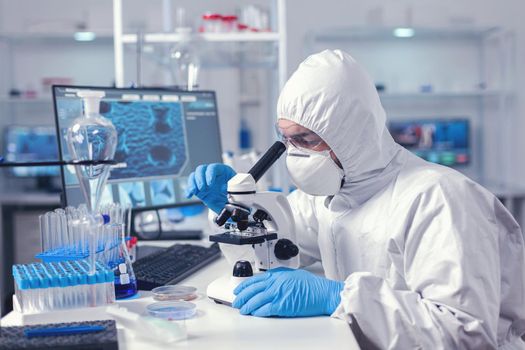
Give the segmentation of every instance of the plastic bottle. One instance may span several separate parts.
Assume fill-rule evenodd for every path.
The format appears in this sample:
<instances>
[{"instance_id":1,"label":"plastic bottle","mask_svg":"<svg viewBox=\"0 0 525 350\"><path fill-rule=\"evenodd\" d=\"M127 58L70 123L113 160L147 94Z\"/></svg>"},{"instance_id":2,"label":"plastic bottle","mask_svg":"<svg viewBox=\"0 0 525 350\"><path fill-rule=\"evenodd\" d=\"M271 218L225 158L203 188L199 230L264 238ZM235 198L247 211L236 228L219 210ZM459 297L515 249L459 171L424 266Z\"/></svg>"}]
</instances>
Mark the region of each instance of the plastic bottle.
<instances>
[{"instance_id":1,"label":"plastic bottle","mask_svg":"<svg viewBox=\"0 0 525 350\"><path fill-rule=\"evenodd\" d=\"M248 126L248 124L245 119L241 119L240 127L239 132L239 144L240 148L243 153L250 151L252 147L252 136L251 131Z\"/></svg>"}]
</instances>

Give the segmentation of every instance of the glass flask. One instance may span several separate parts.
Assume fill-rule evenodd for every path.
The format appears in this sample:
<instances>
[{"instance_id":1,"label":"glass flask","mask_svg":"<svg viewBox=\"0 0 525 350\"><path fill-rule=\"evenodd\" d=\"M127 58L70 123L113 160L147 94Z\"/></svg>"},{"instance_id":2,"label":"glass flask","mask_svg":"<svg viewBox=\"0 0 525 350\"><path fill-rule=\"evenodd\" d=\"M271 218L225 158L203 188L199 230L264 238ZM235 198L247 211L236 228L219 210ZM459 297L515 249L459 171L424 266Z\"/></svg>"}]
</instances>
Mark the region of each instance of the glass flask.
<instances>
[{"instance_id":1,"label":"glass flask","mask_svg":"<svg viewBox=\"0 0 525 350\"><path fill-rule=\"evenodd\" d=\"M126 245L124 224L110 224L108 226L109 234L114 237L115 247L110 249L111 255L109 258L108 264L109 268L113 269L115 279L114 283L115 287L115 294L117 299L121 299L130 297L136 294L138 290L136 278L134 273L130 256Z\"/></svg>"},{"instance_id":2,"label":"glass flask","mask_svg":"<svg viewBox=\"0 0 525 350\"><path fill-rule=\"evenodd\" d=\"M113 160L117 144L117 133L113 124L106 118L99 114L99 107L100 101L105 95L103 91L82 90L77 92L77 96L83 99L84 113L73 121L67 132L67 141L68 147L72 160L87 161ZM99 202L106 182L109 175L110 165L75 165L75 171L83 194L90 213L94 213L98 211Z\"/></svg>"},{"instance_id":3,"label":"glass flask","mask_svg":"<svg viewBox=\"0 0 525 350\"><path fill-rule=\"evenodd\" d=\"M169 62L174 84L183 89L191 91L198 87L198 78L200 67L200 58L197 51L196 42L192 39L191 28L177 28L177 33L181 35L180 42L170 50L169 57Z\"/></svg>"}]
</instances>

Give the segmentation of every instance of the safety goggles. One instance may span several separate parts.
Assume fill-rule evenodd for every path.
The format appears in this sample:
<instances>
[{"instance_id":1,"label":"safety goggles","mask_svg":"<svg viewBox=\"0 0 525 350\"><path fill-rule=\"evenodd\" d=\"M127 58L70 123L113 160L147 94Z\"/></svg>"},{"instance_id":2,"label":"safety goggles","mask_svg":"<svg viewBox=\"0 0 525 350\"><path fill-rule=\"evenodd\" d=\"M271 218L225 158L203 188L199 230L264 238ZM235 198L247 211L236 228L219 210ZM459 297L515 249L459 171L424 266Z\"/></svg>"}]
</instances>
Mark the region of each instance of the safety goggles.
<instances>
[{"instance_id":1,"label":"safety goggles","mask_svg":"<svg viewBox=\"0 0 525 350\"><path fill-rule=\"evenodd\" d=\"M297 148L301 148L310 150L314 150L324 142L322 138L315 133L311 131L298 133L299 134L288 135L284 135L278 125L276 123L275 128L276 132L280 140L288 146L290 144Z\"/></svg>"}]
</instances>

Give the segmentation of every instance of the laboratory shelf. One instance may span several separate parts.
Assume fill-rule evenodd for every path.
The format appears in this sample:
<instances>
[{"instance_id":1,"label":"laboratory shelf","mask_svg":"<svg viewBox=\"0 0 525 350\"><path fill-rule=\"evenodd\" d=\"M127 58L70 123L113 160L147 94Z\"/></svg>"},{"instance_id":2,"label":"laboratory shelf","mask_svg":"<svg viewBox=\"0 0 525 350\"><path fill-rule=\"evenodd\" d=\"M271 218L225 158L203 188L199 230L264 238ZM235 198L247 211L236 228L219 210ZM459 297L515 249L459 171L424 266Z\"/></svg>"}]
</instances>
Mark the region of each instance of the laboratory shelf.
<instances>
[{"instance_id":1,"label":"laboratory shelf","mask_svg":"<svg viewBox=\"0 0 525 350\"><path fill-rule=\"evenodd\" d=\"M231 33L208 33L190 34L192 40L195 40L211 42L279 42L279 33L275 32L233 32ZM145 43L174 43L179 42L188 35L185 34L173 33L148 33L143 35L142 41ZM137 43L137 34L124 34L121 41L125 44L133 44Z\"/></svg>"},{"instance_id":2,"label":"laboratory shelf","mask_svg":"<svg viewBox=\"0 0 525 350\"><path fill-rule=\"evenodd\" d=\"M484 91L454 91L448 92L444 91L432 92L380 92L379 94L380 98L385 99L415 99L438 98L473 98L494 97L507 96L511 96L514 94L511 92L506 92L502 90L486 90Z\"/></svg>"},{"instance_id":3,"label":"laboratory shelf","mask_svg":"<svg viewBox=\"0 0 525 350\"><path fill-rule=\"evenodd\" d=\"M246 106L257 106L259 105L261 101L259 96L241 95L239 101L240 104Z\"/></svg>"},{"instance_id":4,"label":"laboratory shelf","mask_svg":"<svg viewBox=\"0 0 525 350\"><path fill-rule=\"evenodd\" d=\"M55 43L60 44L77 43L81 44L98 43L102 43L109 44L113 43L113 34L106 32L95 32L95 39L91 41L76 41L74 37L75 32L70 32L0 32L0 41L8 41L14 43L26 44L43 43Z\"/></svg>"},{"instance_id":5,"label":"laboratory shelf","mask_svg":"<svg viewBox=\"0 0 525 350\"><path fill-rule=\"evenodd\" d=\"M414 30L414 35L409 37L399 37L393 34L398 27L360 27L344 26L340 27L329 28L311 33L310 40L327 42L334 41L359 40L403 40L426 39L463 40L482 39L492 34L497 32L500 28L494 27L466 28L427 28L409 27Z\"/></svg>"},{"instance_id":6,"label":"laboratory shelf","mask_svg":"<svg viewBox=\"0 0 525 350\"><path fill-rule=\"evenodd\" d=\"M53 102L52 98L51 97L45 98L44 97L40 98L31 98L21 97L19 98L0 98L0 104L52 104Z\"/></svg>"},{"instance_id":7,"label":"laboratory shelf","mask_svg":"<svg viewBox=\"0 0 525 350\"><path fill-rule=\"evenodd\" d=\"M444 27L392 26L358 26L350 25L313 29L305 36L306 52L313 53L325 48L338 48L345 49L362 58L369 71L375 75L377 86L382 85L386 88L379 94L387 115L410 119L424 115L463 116L473 122L469 140L474 162L461 170L468 174L477 174L481 179L488 178L492 169L498 169L499 183L508 183L514 176L511 170L517 156L513 142L508 138L517 122L516 101L518 97L516 83L516 34L513 29L494 26L449 25ZM508 194L515 189L497 188L498 193ZM444 72L449 66L453 70ZM422 92L427 89L432 91Z\"/></svg>"}]
</instances>

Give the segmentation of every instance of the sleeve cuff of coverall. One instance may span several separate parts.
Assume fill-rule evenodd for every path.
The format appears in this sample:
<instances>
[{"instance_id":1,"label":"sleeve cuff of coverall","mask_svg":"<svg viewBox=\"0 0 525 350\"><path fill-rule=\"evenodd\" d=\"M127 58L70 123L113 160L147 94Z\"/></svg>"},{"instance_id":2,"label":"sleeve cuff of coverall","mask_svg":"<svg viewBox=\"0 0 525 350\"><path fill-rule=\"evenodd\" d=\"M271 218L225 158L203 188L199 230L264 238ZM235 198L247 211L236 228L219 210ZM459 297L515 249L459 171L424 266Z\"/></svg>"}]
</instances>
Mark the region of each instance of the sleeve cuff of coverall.
<instances>
[{"instance_id":1,"label":"sleeve cuff of coverall","mask_svg":"<svg viewBox=\"0 0 525 350\"><path fill-rule=\"evenodd\" d=\"M331 315L331 317L338 318L345 321L350 324L352 323L351 310L352 301L357 297L359 292L358 290L359 280L363 277L372 275L368 272L357 272L348 276L345 282L344 287L340 294L341 298L341 302L335 310Z\"/></svg>"}]
</instances>

